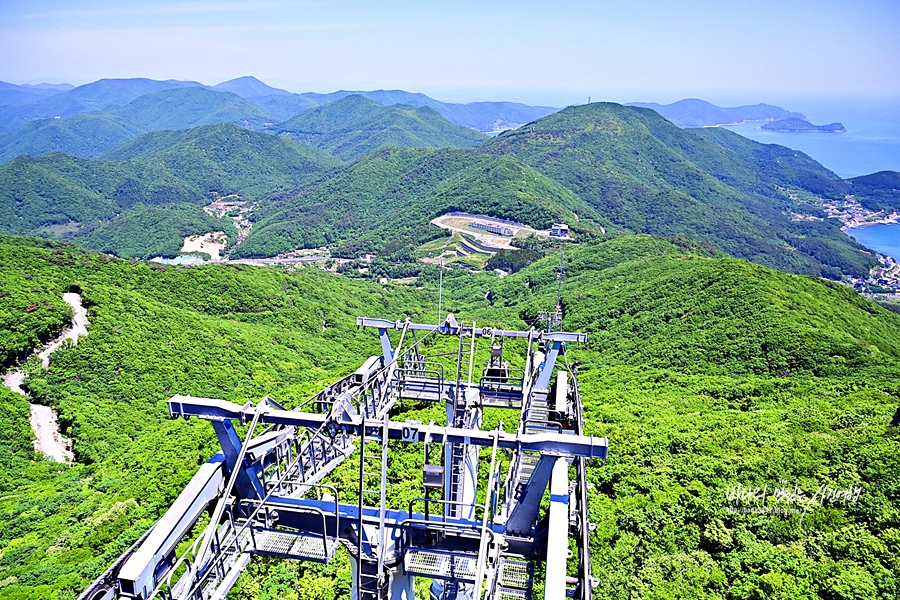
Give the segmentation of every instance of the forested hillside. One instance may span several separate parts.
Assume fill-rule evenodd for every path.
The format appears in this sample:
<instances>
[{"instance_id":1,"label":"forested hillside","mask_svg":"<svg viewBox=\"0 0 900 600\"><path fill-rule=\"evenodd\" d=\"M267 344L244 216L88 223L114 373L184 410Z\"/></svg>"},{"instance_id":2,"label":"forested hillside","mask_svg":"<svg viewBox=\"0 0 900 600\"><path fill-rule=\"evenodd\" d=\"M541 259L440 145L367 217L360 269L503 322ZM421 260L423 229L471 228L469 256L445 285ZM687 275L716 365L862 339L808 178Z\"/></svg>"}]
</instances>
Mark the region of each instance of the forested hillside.
<instances>
[{"instance_id":1,"label":"forested hillside","mask_svg":"<svg viewBox=\"0 0 900 600\"><path fill-rule=\"evenodd\" d=\"M488 137L473 130L452 124L429 107L414 108L404 105L386 106L358 95L352 95L321 107L307 111L277 126L277 133L326 150L343 160L353 160L373 150L384 146L407 147L453 147L466 148L481 145Z\"/></svg>"},{"instance_id":2,"label":"forested hillside","mask_svg":"<svg viewBox=\"0 0 900 600\"><path fill-rule=\"evenodd\" d=\"M775 186L808 190L828 196L843 197L844 181L804 154L783 147L761 145L724 130L703 130L699 133L680 129L652 110L604 103L568 108L515 131L505 132L483 147L486 153L513 156L560 183L615 224L634 232L671 236L682 235L710 243L732 255L786 271L837 278L843 273L864 276L875 262L857 243L840 231L837 221L791 220L794 212L825 216L813 206L799 206Z\"/></svg>"},{"instance_id":3,"label":"forested hillside","mask_svg":"<svg viewBox=\"0 0 900 600\"><path fill-rule=\"evenodd\" d=\"M255 203L249 239L237 248L234 257L270 256L297 249L333 245L338 256L355 258L365 251L407 257L420 244L445 234L428 224L431 219L454 209L519 221L538 228L564 220L576 234L648 234L691 237L732 255L785 271L839 279L844 276L866 277L877 259L840 230L840 222L829 218L815 199L840 199L853 192L866 207L900 206L900 192L890 185L890 173L845 182L804 154L781 146L760 144L723 129L681 130L652 110L602 103L571 107L485 142L479 133L452 125L428 107L385 106L352 94L330 104L303 113L281 125L278 137L227 124L148 133L105 152L101 160L89 161L53 152L38 158L20 157L0 166L0 205L7 203L0 230L20 234L63 235L72 240L106 223L82 243L116 252L119 224L129 222L128 215L113 216L139 203L151 205L198 204L232 193ZM258 107L235 95L192 86L143 95L127 106L102 113L71 118L108 124L110 144L122 134L121 122L143 127L164 122L177 129L211 121L241 119L249 126L263 118ZM34 139L57 139L53 125L34 124ZM156 245L122 255L149 256L162 246ZM180 225L167 231L198 229L173 215ZM62 138L84 144L85 139L68 133ZM397 146L444 146L434 150ZM480 145L469 150L445 148ZM177 244L170 235L165 248ZM341 157L356 162L342 166Z\"/></svg>"},{"instance_id":4,"label":"forested hillside","mask_svg":"<svg viewBox=\"0 0 900 600\"><path fill-rule=\"evenodd\" d=\"M217 197L236 193L249 201L280 189L291 189L340 164L338 160L320 150L231 125L216 125L183 131L158 132L137 138L110 154L110 160L87 160L59 153L53 153L38 157L20 157L0 166L0 231L11 233L37 233L65 235L91 247L129 257L145 257L176 254L185 235L234 230L230 220L206 217L198 207ZM133 237L135 223L152 228L138 237ZM151 213L157 215L150 222L146 219Z\"/></svg>"},{"instance_id":5,"label":"forested hillside","mask_svg":"<svg viewBox=\"0 0 900 600\"><path fill-rule=\"evenodd\" d=\"M583 228L576 223L575 213L603 221L591 208L559 184L512 158L485 156L462 150L442 150L385 148L369 154L353 164L338 170L315 185L298 192L290 192L267 198L256 212L257 221L247 240L235 249L234 256L268 256L298 247L314 247L335 243L337 255L354 258L367 251L390 255L407 251L419 244L447 234L429 224L430 220L447 212L458 210L499 217L513 218L537 228L547 228L555 221L571 222L575 231L600 231L589 220Z\"/></svg>"},{"instance_id":6,"label":"forested hillside","mask_svg":"<svg viewBox=\"0 0 900 600\"><path fill-rule=\"evenodd\" d=\"M123 118L103 113L78 114L64 119L42 119L31 121L16 131L0 134L0 164L21 155L37 156L51 152L63 152L86 158L93 158L143 133L143 128Z\"/></svg>"},{"instance_id":7,"label":"forested hillside","mask_svg":"<svg viewBox=\"0 0 900 600\"><path fill-rule=\"evenodd\" d=\"M854 178L847 180L850 184L849 192L859 199L864 206L873 210L886 210L890 212L900 211L900 172L892 171L882 171L873 174Z\"/></svg>"},{"instance_id":8,"label":"forested hillside","mask_svg":"<svg viewBox=\"0 0 900 600\"><path fill-rule=\"evenodd\" d=\"M594 593L613 598L895 598L900 590L900 496L898 430L886 426L900 401L900 317L833 283L773 271L690 242L634 236L571 248L566 254L565 329L588 331L588 347L569 349L568 360L576 362L590 433L610 438L610 459L590 467L593 573L600 583ZM56 407L67 434L73 436L77 463L69 468L35 460L21 436L28 432L24 403L0 389L0 429L4 446L0 466L7 490L0 497L0 600L73 598L160 515L200 463L215 450L208 423L165 420L165 400L175 392L254 403L266 394L291 407L377 351L377 336L355 330L355 315L433 320L436 282L420 280L419 285L371 285L309 268L290 273L275 269L219 265L183 268L134 264L47 242L0 237L0 298L6 311L3 330L55 332L62 328L60 294L79 290L92 320L87 338L54 354L49 371L37 372L25 381L37 401ZM557 256L540 261L505 279L455 269L444 276L444 307L462 318L519 328L555 301ZM345 557L328 566L259 560L241 581L240 597L346 598L348 593ZM806 505L802 514L732 512L727 490L735 486L794 485L810 494L823 485L862 488L857 502ZM405 485L405 461L388 475L400 499L419 492ZM409 418L440 418L443 408L403 407ZM2 337L3 350L9 356L34 339Z\"/></svg>"}]
</instances>

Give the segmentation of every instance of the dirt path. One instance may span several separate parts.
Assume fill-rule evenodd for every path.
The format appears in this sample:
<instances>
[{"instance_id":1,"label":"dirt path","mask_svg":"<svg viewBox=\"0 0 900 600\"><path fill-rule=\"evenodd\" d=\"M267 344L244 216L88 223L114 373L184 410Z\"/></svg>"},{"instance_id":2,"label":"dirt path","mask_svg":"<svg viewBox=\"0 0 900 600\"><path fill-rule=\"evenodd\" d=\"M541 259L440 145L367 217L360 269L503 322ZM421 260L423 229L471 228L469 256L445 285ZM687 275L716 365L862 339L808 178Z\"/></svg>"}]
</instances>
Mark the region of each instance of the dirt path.
<instances>
[{"instance_id":1,"label":"dirt path","mask_svg":"<svg viewBox=\"0 0 900 600\"><path fill-rule=\"evenodd\" d=\"M49 407L31 404L30 424L35 435L34 445L35 450L41 452L59 463L71 462L74 458L71 448L71 441L60 434L56 413ZM51 342L38 355L44 368L48 368L50 356L65 340L70 339L76 342L79 336L87 335L88 318L86 309L82 305L80 295L73 293L65 293L62 299L74 309L73 324ZM20 370L4 374L3 384L14 392L28 397L22 386L26 374Z\"/></svg>"}]
</instances>

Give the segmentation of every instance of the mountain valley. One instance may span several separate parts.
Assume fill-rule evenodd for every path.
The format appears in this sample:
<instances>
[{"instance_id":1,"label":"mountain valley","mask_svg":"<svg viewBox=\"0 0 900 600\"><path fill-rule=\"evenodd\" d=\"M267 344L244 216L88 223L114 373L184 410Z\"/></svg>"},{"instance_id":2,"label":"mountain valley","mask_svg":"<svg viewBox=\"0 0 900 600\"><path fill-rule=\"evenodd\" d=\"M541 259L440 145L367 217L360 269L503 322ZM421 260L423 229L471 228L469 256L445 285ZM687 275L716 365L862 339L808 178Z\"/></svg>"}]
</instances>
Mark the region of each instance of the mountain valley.
<instances>
[{"instance_id":1,"label":"mountain valley","mask_svg":"<svg viewBox=\"0 0 900 600\"><path fill-rule=\"evenodd\" d=\"M589 537L596 598L744 600L752 598L893 599L900 595L900 428L888 426L900 405L900 307L889 301L873 302L848 285L879 266L878 257L847 235L827 207L851 202L872 211L900 210L900 173L889 171L844 180L802 152L749 140L723 128L677 125L653 108L598 102L558 109L509 103L450 104L401 90L294 94L246 76L214 86L182 81L104 80L74 88L0 87L0 371L22 371L28 399L0 386L0 600L73 600L153 525L219 445L209 423L169 418L167 401L176 393L254 405L266 396L289 409L300 406L383 350L378 337L357 326L356 316L435 323L451 315L481 328L542 329L556 306L562 331L585 332L588 343L568 346L560 359L577 376L589 434L609 438L609 459L588 462L586 480L591 490ZM341 546L329 564L254 558L228 598L344 600L351 597L350 555ZM422 451L398 442L385 469L388 508L403 510L424 492L408 475L424 468ZM62 435L72 440L73 463L60 464L34 451L28 400L56 412ZM70 325L74 313L62 296L77 293L88 313L88 335L55 350L45 371L36 352ZM418 399L396 404L391 419L444 423L447 407ZM221 242L222 261L193 250L194 265L161 264L147 259L181 257L186 239ZM357 452L334 472L336 496L354 503L360 462ZM708 119L797 117L761 106L710 110ZM496 255L478 250L475 225L510 240ZM745 503L734 490L792 489L796 496ZM462 355L462 336L422 343L434 356ZM518 417L486 407L483 426L517 430ZM824 488L861 490L853 501L840 502L813 495ZM502 229L508 219L543 233L515 238ZM453 230L436 227L433 219L465 213ZM239 262L264 258L282 261L272 267Z\"/></svg>"}]
</instances>

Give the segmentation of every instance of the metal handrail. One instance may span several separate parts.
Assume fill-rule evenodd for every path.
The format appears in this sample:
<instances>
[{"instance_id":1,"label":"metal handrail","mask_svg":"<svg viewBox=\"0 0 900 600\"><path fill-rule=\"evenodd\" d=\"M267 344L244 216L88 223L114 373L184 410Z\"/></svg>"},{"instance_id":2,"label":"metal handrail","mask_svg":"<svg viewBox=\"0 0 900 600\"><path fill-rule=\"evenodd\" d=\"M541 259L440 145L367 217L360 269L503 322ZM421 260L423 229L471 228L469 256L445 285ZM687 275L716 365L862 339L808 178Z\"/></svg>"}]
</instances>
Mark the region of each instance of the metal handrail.
<instances>
[{"instance_id":1,"label":"metal handrail","mask_svg":"<svg viewBox=\"0 0 900 600\"><path fill-rule=\"evenodd\" d=\"M554 421L542 421L537 424L539 422L531 421L525 421L523 427L523 433L525 429L529 429L554 432L559 433L563 433L563 427L561 423Z\"/></svg>"},{"instance_id":2,"label":"metal handrail","mask_svg":"<svg viewBox=\"0 0 900 600\"><path fill-rule=\"evenodd\" d=\"M264 505L277 511L291 512L301 514L311 514L320 516L322 524L322 533L324 554L325 558L329 557L327 520L324 511L315 507L305 507L276 503L266 503L262 501L250 500L242 500L239 504L257 508L251 513L254 517ZM310 487L323 488L332 491L334 500L335 530L336 536L340 532L338 504L338 497L336 489L331 485L305 484ZM270 524L270 516L265 513L266 525L263 529L300 537L302 533L289 530L279 529ZM254 531L261 528L253 527L253 518L248 518L237 535L249 527L251 537L255 549L257 544Z\"/></svg>"},{"instance_id":3,"label":"metal handrail","mask_svg":"<svg viewBox=\"0 0 900 600\"><path fill-rule=\"evenodd\" d=\"M466 503L459 501L455 501L420 497L411 499L408 504L408 514L415 514L413 510L413 506L416 502L420 502L424 503L426 507L430 504L438 504L442 506L459 506L465 508L481 509L483 511L487 511L487 504L476 504ZM442 511L441 518L439 521L426 520L429 522L434 522L447 523L446 511Z\"/></svg>"},{"instance_id":4,"label":"metal handrail","mask_svg":"<svg viewBox=\"0 0 900 600\"><path fill-rule=\"evenodd\" d=\"M401 521L395 525L395 528L402 530L401 541L403 548L409 548L413 547L408 540L408 530L414 526L424 526L431 530L438 529L448 531L455 529L473 534L476 538L480 539L481 524L468 525L463 523L456 523L444 521L437 522L421 519L408 518ZM493 541L495 534L492 529L487 529L485 533L490 537L491 541Z\"/></svg>"},{"instance_id":5,"label":"metal handrail","mask_svg":"<svg viewBox=\"0 0 900 600\"><path fill-rule=\"evenodd\" d=\"M424 373L431 372L438 374L441 379L445 379L445 367L441 362L424 360L422 361L417 361L417 366L407 367L405 359L398 368L398 372ZM422 366L422 368L418 368L418 364Z\"/></svg>"}]
</instances>

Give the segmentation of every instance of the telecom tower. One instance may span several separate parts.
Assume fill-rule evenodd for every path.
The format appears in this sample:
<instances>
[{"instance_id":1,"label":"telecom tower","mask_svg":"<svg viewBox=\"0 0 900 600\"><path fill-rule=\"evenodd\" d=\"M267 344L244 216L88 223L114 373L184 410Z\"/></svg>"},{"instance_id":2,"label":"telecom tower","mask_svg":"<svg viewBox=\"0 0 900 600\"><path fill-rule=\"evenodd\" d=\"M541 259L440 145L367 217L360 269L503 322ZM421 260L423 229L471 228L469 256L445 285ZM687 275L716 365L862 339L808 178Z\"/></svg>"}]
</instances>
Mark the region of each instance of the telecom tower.
<instances>
[{"instance_id":1,"label":"telecom tower","mask_svg":"<svg viewBox=\"0 0 900 600\"><path fill-rule=\"evenodd\" d=\"M558 329L561 325L563 317L562 290L564 279L564 262L565 256L563 248L560 248L560 261L557 276L557 300L556 305L553 311L540 311L537 317L537 321L546 323L548 333Z\"/></svg>"},{"instance_id":2,"label":"telecom tower","mask_svg":"<svg viewBox=\"0 0 900 600\"><path fill-rule=\"evenodd\" d=\"M200 468L163 517L82 594L81 600L224 599L254 555L328 563L342 544L350 552L354 600L413 600L415 577L431 578L430 596L435 600L530 600L535 576L544 580L545 598L590 600L591 588L585 460L607 457L607 439L584 436L581 400L575 374L556 367L565 357L566 344L586 342L583 333L500 330L459 322L450 314L440 326L358 317L357 326L378 330L382 352L296 409L288 410L269 398L256 405L176 395L169 400L170 416L209 420L223 449ZM402 508L388 507L387 481L397 442L413 445L422 455L421 496ZM399 401L445 404L446 424L391 421L390 411ZM328 484L328 476L354 453L359 455L358 488L348 492ZM481 429L484 409L503 409L519 420L517 433ZM425 355L423 342L430 336L458 337L455 360ZM503 352L515 344L524 349L524 368L511 368ZM489 345L490 357L479 376L473 372L477 346ZM191 536L206 512L212 517L199 536ZM235 430L235 423L249 426L243 440ZM508 468L501 470L500 452L509 456ZM549 486L549 511L540 509ZM571 537L577 550L569 558ZM179 557L175 548L189 546Z\"/></svg>"}]
</instances>

